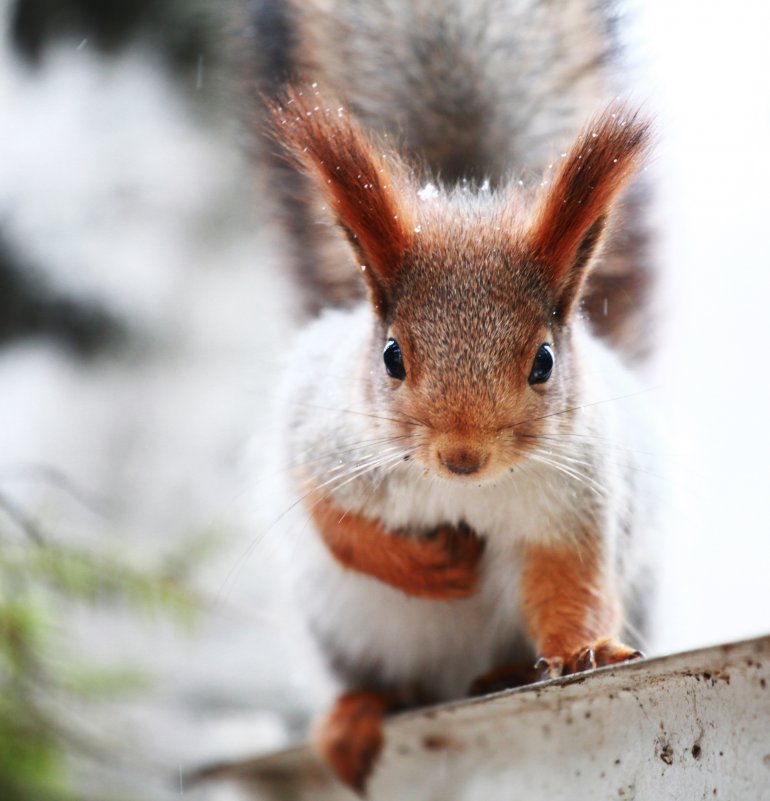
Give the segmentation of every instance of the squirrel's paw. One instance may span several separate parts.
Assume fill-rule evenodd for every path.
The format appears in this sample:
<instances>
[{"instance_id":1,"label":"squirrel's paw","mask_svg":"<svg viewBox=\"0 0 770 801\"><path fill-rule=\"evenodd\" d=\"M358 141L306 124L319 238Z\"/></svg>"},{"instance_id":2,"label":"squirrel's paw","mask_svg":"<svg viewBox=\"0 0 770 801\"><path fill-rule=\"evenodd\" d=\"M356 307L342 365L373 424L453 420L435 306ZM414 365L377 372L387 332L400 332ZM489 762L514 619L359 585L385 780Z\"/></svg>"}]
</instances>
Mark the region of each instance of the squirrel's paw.
<instances>
[{"instance_id":1,"label":"squirrel's paw","mask_svg":"<svg viewBox=\"0 0 770 801\"><path fill-rule=\"evenodd\" d=\"M643 658L642 652L621 643L611 637L606 637L589 644L585 644L575 649L571 653L561 656L543 656L535 663L535 670L539 680L544 680L581 672L604 666L617 664Z\"/></svg>"},{"instance_id":2,"label":"squirrel's paw","mask_svg":"<svg viewBox=\"0 0 770 801\"><path fill-rule=\"evenodd\" d=\"M423 597L441 600L451 600L471 597L476 592L478 577L478 566L484 550L485 542L468 527L462 524L458 526L443 525L437 528L419 539L413 540L416 558L420 565L419 578L420 588L417 594Z\"/></svg>"},{"instance_id":3,"label":"squirrel's paw","mask_svg":"<svg viewBox=\"0 0 770 801\"><path fill-rule=\"evenodd\" d=\"M360 795L364 794L367 783L384 742L381 723L389 704L385 697L375 692L351 692L340 697L330 712L316 725L313 736L315 750L340 780Z\"/></svg>"}]
</instances>

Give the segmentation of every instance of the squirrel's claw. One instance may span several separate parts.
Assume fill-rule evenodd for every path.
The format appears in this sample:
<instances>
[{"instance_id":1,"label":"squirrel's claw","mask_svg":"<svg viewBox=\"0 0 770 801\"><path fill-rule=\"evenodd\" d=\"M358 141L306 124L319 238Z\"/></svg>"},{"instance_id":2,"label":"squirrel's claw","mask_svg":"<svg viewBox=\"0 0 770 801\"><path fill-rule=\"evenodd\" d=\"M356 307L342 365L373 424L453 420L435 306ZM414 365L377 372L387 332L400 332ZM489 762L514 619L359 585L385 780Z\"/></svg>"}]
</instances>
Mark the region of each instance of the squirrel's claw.
<instances>
[{"instance_id":1,"label":"squirrel's claw","mask_svg":"<svg viewBox=\"0 0 770 801\"><path fill-rule=\"evenodd\" d=\"M644 658L644 654L640 651L625 645L610 637L606 637L591 643L582 645L566 655L562 656L540 657L535 664L535 673L540 681L574 674L609 665L613 665Z\"/></svg>"}]
</instances>

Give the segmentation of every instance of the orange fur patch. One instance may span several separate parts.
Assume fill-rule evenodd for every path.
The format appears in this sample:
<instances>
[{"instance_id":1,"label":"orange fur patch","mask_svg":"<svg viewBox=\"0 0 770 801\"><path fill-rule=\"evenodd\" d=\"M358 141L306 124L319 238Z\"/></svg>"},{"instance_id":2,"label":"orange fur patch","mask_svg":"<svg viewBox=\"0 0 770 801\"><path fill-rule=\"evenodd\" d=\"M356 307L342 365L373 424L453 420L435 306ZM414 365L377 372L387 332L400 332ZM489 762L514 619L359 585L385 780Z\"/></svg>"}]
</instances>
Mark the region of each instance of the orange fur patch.
<instances>
[{"instance_id":1,"label":"orange fur patch","mask_svg":"<svg viewBox=\"0 0 770 801\"><path fill-rule=\"evenodd\" d=\"M448 526L440 527L428 537L417 537L388 531L381 523L353 513L346 513L329 500L325 499L314 503L310 512L318 531L332 554L343 566L374 578L413 596L437 600L451 600L469 597L476 591L479 564L485 543L471 532Z\"/></svg>"},{"instance_id":2,"label":"orange fur patch","mask_svg":"<svg viewBox=\"0 0 770 801\"><path fill-rule=\"evenodd\" d=\"M575 652L599 639L618 635L621 622L619 602L616 591L608 577L606 567L590 541L581 549L567 547L553 548L542 546L531 546L526 550L520 590L524 620L537 652L548 659L557 658L567 662Z\"/></svg>"}]
</instances>

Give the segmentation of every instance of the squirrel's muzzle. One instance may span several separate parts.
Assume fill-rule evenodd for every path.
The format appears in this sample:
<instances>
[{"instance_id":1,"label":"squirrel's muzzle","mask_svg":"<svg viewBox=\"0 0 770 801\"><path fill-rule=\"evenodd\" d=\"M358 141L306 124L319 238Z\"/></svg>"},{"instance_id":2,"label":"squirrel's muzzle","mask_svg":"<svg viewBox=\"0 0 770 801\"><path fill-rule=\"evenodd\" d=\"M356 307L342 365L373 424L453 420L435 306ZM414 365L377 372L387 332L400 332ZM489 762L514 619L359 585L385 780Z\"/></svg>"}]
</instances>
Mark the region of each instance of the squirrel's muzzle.
<instances>
[{"instance_id":1,"label":"squirrel's muzzle","mask_svg":"<svg viewBox=\"0 0 770 801\"><path fill-rule=\"evenodd\" d=\"M464 447L448 447L438 451L438 457L441 464L449 471L454 474L463 476L476 474L481 471L488 461L488 454L479 449Z\"/></svg>"}]
</instances>

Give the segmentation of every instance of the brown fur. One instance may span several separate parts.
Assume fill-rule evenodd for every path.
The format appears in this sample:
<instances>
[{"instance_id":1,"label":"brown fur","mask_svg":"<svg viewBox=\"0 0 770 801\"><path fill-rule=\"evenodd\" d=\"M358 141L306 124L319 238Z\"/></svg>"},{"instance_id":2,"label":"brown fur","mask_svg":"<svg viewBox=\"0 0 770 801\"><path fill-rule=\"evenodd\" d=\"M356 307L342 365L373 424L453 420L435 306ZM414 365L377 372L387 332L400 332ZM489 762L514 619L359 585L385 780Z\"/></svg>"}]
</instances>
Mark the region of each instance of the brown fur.
<instances>
[{"instance_id":1,"label":"brown fur","mask_svg":"<svg viewBox=\"0 0 770 801\"><path fill-rule=\"evenodd\" d=\"M330 551L342 565L374 578L413 596L437 600L450 600L468 597L474 593L477 585L477 570L485 544L470 531L444 526L426 536L411 536L407 533L387 531L381 523L340 509L330 500L320 499L311 507L311 517Z\"/></svg>"}]
</instances>

